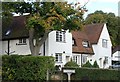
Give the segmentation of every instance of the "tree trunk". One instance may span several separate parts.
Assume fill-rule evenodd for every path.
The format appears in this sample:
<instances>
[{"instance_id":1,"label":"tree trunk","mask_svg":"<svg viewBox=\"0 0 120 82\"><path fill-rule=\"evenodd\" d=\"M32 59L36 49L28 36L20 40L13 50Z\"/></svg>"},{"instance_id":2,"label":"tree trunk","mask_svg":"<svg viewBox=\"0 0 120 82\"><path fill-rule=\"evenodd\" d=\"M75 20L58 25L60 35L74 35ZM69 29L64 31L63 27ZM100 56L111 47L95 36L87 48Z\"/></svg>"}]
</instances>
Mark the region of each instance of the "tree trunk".
<instances>
[{"instance_id":1,"label":"tree trunk","mask_svg":"<svg viewBox=\"0 0 120 82\"><path fill-rule=\"evenodd\" d=\"M32 55L35 56L39 55L40 48L42 45L46 40L50 31L47 31L45 32L43 37L41 37L40 41L38 36L38 38L34 38L34 34L35 32L33 28L30 28L29 33L29 40L30 50Z\"/></svg>"}]
</instances>

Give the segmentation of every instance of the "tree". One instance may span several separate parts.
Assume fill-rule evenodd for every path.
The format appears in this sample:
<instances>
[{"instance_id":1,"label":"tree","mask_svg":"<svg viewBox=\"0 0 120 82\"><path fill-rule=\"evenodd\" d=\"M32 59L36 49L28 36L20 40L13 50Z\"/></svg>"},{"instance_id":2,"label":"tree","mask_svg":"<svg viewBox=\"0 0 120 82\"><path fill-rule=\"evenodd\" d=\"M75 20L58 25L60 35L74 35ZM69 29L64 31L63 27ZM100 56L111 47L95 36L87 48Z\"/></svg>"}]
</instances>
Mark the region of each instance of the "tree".
<instances>
[{"instance_id":1,"label":"tree","mask_svg":"<svg viewBox=\"0 0 120 82\"><path fill-rule=\"evenodd\" d=\"M99 68L99 64L98 66L97 61L94 61L93 68Z\"/></svg>"},{"instance_id":2,"label":"tree","mask_svg":"<svg viewBox=\"0 0 120 82\"><path fill-rule=\"evenodd\" d=\"M84 67L92 68L92 66L90 62L88 60L86 63L81 66Z\"/></svg>"},{"instance_id":3,"label":"tree","mask_svg":"<svg viewBox=\"0 0 120 82\"><path fill-rule=\"evenodd\" d=\"M76 62L71 61L67 62L64 66L65 67L79 67L79 66Z\"/></svg>"},{"instance_id":4,"label":"tree","mask_svg":"<svg viewBox=\"0 0 120 82\"><path fill-rule=\"evenodd\" d=\"M110 36L113 46L120 45L120 40L119 42L120 38L119 34L120 32L119 26L118 23L119 25L118 21L120 20L120 17L115 16L115 14L113 13L105 13L102 11L95 11L95 12L88 15L85 20L85 24L101 23L106 23L107 25L108 31L110 35Z\"/></svg>"},{"instance_id":5,"label":"tree","mask_svg":"<svg viewBox=\"0 0 120 82\"><path fill-rule=\"evenodd\" d=\"M29 31L29 43L32 56L33 55L38 55L39 53L40 48L41 46L45 41L48 36L49 33L53 30L59 30L64 29L62 30L67 30L71 31L72 30L77 30L75 29L79 30L82 26L82 20L83 20L82 16L84 13L83 9L79 8L79 6L75 9L72 8L70 4L67 4L67 2L36 2L27 3L25 2L16 2L14 3L8 3L10 7L11 7L12 4L12 8L11 9L14 11L12 12L19 13L21 14L19 15L23 15L23 13L30 13L30 14L27 19L26 23L26 27ZM35 44L34 42L35 40Z\"/></svg>"}]
</instances>

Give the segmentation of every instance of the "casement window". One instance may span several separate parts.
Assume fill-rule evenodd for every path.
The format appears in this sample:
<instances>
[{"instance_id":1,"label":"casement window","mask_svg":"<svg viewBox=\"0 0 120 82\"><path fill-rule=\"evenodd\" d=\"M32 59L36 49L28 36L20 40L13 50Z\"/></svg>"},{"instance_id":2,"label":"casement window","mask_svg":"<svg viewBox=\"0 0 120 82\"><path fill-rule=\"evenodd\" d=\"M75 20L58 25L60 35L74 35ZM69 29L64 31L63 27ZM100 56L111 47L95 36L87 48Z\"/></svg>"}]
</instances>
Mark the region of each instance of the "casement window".
<instances>
[{"instance_id":1,"label":"casement window","mask_svg":"<svg viewBox=\"0 0 120 82\"><path fill-rule=\"evenodd\" d=\"M25 38L23 39L19 39L19 44L26 44L26 39Z\"/></svg>"},{"instance_id":2,"label":"casement window","mask_svg":"<svg viewBox=\"0 0 120 82\"><path fill-rule=\"evenodd\" d=\"M78 63L78 56L73 56L73 61L77 63Z\"/></svg>"},{"instance_id":3,"label":"casement window","mask_svg":"<svg viewBox=\"0 0 120 82\"><path fill-rule=\"evenodd\" d=\"M89 47L89 42L87 41L82 41L82 45L85 47Z\"/></svg>"},{"instance_id":4,"label":"casement window","mask_svg":"<svg viewBox=\"0 0 120 82\"><path fill-rule=\"evenodd\" d=\"M87 56L82 55L82 64L85 64L87 61Z\"/></svg>"},{"instance_id":5,"label":"casement window","mask_svg":"<svg viewBox=\"0 0 120 82\"><path fill-rule=\"evenodd\" d=\"M65 42L65 31L56 31L56 42Z\"/></svg>"},{"instance_id":6,"label":"casement window","mask_svg":"<svg viewBox=\"0 0 120 82\"><path fill-rule=\"evenodd\" d=\"M107 40L106 39L102 39L102 47L107 48Z\"/></svg>"},{"instance_id":7,"label":"casement window","mask_svg":"<svg viewBox=\"0 0 120 82\"><path fill-rule=\"evenodd\" d=\"M62 62L62 53L56 53L55 56L55 61L58 62Z\"/></svg>"}]
</instances>

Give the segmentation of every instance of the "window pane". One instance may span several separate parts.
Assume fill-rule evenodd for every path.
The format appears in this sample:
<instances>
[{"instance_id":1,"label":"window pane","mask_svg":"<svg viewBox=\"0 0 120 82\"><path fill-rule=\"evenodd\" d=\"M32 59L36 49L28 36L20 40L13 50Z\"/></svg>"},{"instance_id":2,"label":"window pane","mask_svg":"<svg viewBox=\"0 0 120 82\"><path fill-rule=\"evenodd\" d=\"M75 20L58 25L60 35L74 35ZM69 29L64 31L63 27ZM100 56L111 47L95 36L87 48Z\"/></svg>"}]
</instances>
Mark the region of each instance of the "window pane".
<instances>
[{"instance_id":1,"label":"window pane","mask_svg":"<svg viewBox=\"0 0 120 82\"><path fill-rule=\"evenodd\" d=\"M55 61L58 61L58 55L56 53L56 57Z\"/></svg>"},{"instance_id":2,"label":"window pane","mask_svg":"<svg viewBox=\"0 0 120 82\"><path fill-rule=\"evenodd\" d=\"M55 61L58 62L62 62L62 54L60 53L56 53L56 55L55 59L56 57Z\"/></svg>"},{"instance_id":3,"label":"window pane","mask_svg":"<svg viewBox=\"0 0 120 82\"><path fill-rule=\"evenodd\" d=\"M22 39L19 39L19 43L22 43Z\"/></svg>"},{"instance_id":4,"label":"window pane","mask_svg":"<svg viewBox=\"0 0 120 82\"><path fill-rule=\"evenodd\" d=\"M82 58L82 62L84 65L87 61L87 56L83 56Z\"/></svg>"},{"instance_id":5,"label":"window pane","mask_svg":"<svg viewBox=\"0 0 120 82\"><path fill-rule=\"evenodd\" d=\"M26 43L26 39L23 39L23 43Z\"/></svg>"},{"instance_id":6,"label":"window pane","mask_svg":"<svg viewBox=\"0 0 120 82\"><path fill-rule=\"evenodd\" d=\"M65 32L61 31L56 31L56 41L61 42L65 42Z\"/></svg>"},{"instance_id":7,"label":"window pane","mask_svg":"<svg viewBox=\"0 0 120 82\"><path fill-rule=\"evenodd\" d=\"M84 47L88 47L89 45L88 41L83 41L82 44Z\"/></svg>"},{"instance_id":8,"label":"window pane","mask_svg":"<svg viewBox=\"0 0 120 82\"><path fill-rule=\"evenodd\" d=\"M108 48L107 47L107 40L103 39L102 40L102 47Z\"/></svg>"}]
</instances>

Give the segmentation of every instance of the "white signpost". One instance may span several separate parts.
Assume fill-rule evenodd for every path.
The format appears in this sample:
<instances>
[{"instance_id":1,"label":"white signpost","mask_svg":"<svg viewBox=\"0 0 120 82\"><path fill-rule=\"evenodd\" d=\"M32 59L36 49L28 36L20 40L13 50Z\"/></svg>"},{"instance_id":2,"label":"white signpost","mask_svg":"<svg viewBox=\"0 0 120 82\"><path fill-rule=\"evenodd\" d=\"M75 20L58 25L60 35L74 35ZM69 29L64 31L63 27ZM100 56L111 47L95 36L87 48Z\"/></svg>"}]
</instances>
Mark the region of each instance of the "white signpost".
<instances>
[{"instance_id":1,"label":"white signpost","mask_svg":"<svg viewBox=\"0 0 120 82\"><path fill-rule=\"evenodd\" d=\"M67 73L68 77L68 82L70 82L71 79L70 78L71 74L76 72L74 71L76 70L70 69L63 69L63 73Z\"/></svg>"}]
</instances>

